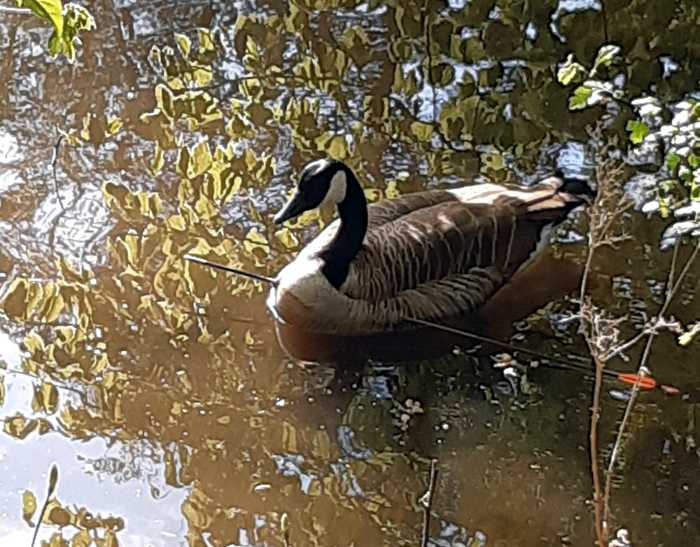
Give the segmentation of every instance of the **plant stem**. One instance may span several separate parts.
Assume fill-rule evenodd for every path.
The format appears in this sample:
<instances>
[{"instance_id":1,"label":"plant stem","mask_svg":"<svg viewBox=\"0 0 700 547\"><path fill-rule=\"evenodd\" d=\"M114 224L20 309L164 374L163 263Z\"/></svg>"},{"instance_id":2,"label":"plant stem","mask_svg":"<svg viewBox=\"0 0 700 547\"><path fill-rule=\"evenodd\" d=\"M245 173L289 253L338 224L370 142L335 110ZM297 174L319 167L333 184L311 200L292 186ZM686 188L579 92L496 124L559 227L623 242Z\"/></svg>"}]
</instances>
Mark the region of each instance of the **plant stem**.
<instances>
[{"instance_id":1,"label":"plant stem","mask_svg":"<svg viewBox=\"0 0 700 547\"><path fill-rule=\"evenodd\" d=\"M60 145L65 136L60 135L55 144L53 148L52 156L51 165L54 187L54 191L61 209L65 212L65 207L63 203L60 195L56 173L56 166L58 161Z\"/></svg>"},{"instance_id":2,"label":"plant stem","mask_svg":"<svg viewBox=\"0 0 700 547\"><path fill-rule=\"evenodd\" d=\"M605 547L607 535L607 527L604 517L604 510L605 504L601 489L601 485L598 461L598 426L600 414L600 396L602 389L602 381L603 377L604 363L598 359L596 350L589 344L595 364L595 381L594 385L589 438L591 471L594 490L594 512L596 535L599 547Z\"/></svg>"},{"instance_id":3,"label":"plant stem","mask_svg":"<svg viewBox=\"0 0 700 547\"><path fill-rule=\"evenodd\" d=\"M630 398L626 406L623 418L620 424L607 468L603 500L603 522L606 523L609 515L609 501L613 474L624 432L626 428L639 392L639 382L633 386ZM662 319L692 264L700 251L700 241L698 243L683 267L675 282L674 281L680 242L676 242L666 283L666 293L664 302L657 315L657 321ZM649 358L653 342L657 333L656 329L650 329L640 361L637 374L640 378L644 368Z\"/></svg>"},{"instance_id":4,"label":"plant stem","mask_svg":"<svg viewBox=\"0 0 700 547\"><path fill-rule=\"evenodd\" d=\"M52 495L54 494L56 488L58 477L58 468L54 463L51 467L49 475L49 482L44 503L40 512L36 527L35 528L31 544L31 547L34 547L38 534L40 528L42 523L49 503Z\"/></svg>"},{"instance_id":5,"label":"plant stem","mask_svg":"<svg viewBox=\"0 0 700 547\"><path fill-rule=\"evenodd\" d=\"M32 13L30 9L4 6L0 6L0 13L4 13L14 15L31 15Z\"/></svg>"},{"instance_id":6,"label":"plant stem","mask_svg":"<svg viewBox=\"0 0 700 547\"><path fill-rule=\"evenodd\" d=\"M423 519L422 536L421 547L428 547L431 511L434 495L438 471L437 466L437 459L433 458L430 463L430 473L428 490L420 500L423 505L424 512Z\"/></svg>"},{"instance_id":7,"label":"plant stem","mask_svg":"<svg viewBox=\"0 0 700 547\"><path fill-rule=\"evenodd\" d=\"M595 365L595 376L589 434L589 443L591 474L593 485L594 522L597 540L599 547L605 547L605 532L603 518L603 501L598 460L598 427L600 411L600 395L602 388L604 364L598 357L598 353L592 342L589 323L590 319L586 294L588 279L591 269L592 260L597 244L591 227L588 236L588 250L582 278L579 296L580 316L580 328L586 342ZM592 207L598 206L599 197L597 197Z\"/></svg>"}]
</instances>

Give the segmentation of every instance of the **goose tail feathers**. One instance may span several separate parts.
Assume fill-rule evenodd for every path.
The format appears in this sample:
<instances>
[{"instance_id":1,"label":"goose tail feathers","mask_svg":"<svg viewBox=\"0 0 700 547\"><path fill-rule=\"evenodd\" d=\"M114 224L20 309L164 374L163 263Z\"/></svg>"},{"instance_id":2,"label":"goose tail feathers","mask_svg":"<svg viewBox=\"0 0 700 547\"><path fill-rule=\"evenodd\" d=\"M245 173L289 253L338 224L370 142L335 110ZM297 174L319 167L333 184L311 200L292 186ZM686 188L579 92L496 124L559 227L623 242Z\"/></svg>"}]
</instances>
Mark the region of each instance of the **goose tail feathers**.
<instances>
[{"instance_id":1,"label":"goose tail feathers","mask_svg":"<svg viewBox=\"0 0 700 547\"><path fill-rule=\"evenodd\" d=\"M578 198L585 203L590 203L596 198L596 192L587 179L580 177L575 177L567 176L562 170L558 169L555 173L555 177L561 180L561 184L559 191Z\"/></svg>"}]
</instances>

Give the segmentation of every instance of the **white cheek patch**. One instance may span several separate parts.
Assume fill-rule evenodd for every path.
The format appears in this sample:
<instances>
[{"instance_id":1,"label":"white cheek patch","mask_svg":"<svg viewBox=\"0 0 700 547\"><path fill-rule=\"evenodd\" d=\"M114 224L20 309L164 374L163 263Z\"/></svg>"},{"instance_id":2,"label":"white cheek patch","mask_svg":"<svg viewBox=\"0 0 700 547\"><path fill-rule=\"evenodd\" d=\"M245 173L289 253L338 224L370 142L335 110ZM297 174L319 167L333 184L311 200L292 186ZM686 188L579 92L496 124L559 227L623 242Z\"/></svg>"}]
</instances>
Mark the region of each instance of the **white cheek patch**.
<instances>
[{"instance_id":1,"label":"white cheek patch","mask_svg":"<svg viewBox=\"0 0 700 547\"><path fill-rule=\"evenodd\" d=\"M346 174L343 170L339 170L332 178L330 184L329 189L324 199L321 204L321 206L331 204L336 205L342 202L346 198L347 184L347 179Z\"/></svg>"},{"instance_id":2,"label":"white cheek patch","mask_svg":"<svg viewBox=\"0 0 700 547\"><path fill-rule=\"evenodd\" d=\"M320 159L312 162L308 163L304 171L310 176L316 175L326 168L330 165L330 161L327 159Z\"/></svg>"}]
</instances>

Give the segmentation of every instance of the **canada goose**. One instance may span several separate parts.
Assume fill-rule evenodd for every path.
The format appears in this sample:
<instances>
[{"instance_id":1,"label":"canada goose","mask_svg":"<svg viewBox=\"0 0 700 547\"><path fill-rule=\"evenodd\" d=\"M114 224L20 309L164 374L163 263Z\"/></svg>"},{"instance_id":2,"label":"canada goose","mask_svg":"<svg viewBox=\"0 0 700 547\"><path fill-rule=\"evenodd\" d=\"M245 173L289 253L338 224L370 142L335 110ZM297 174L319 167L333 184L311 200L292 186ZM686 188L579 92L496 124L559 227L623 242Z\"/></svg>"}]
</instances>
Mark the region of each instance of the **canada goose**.
<instances>
[{"instance_id":1,"label":"canada goose","mask_svg":"<svg viewBox=\"0 0 700 547\"><path fill-rule=\"evenodd\" d=\"M314 208L329 204L336 205L339 217L303 249L294 260L280 271L266 301L277 320L314 332L354 336L416 326L406 320L415 319L439 322L475 312L483 305L541 250L551 227L564 220L570 210L588 201L591 191L583 182L550 177L529 188L481 184L446 190L424 191L369 205L354 172L341 161L321 159L308 164L304 169L294 194L274 218L274 224L280 224Z\"/></svg>"}]
</instances>

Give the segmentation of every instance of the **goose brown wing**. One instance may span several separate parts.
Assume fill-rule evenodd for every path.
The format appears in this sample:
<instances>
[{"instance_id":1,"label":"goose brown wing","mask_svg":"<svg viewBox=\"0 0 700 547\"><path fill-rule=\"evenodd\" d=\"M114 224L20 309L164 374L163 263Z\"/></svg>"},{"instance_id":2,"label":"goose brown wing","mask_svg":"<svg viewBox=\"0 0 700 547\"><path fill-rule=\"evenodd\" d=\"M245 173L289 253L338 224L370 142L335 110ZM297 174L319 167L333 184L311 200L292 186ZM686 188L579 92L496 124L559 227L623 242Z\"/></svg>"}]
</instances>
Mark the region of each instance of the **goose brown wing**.
<instances>
[{"instance_id":1,"label":"goose brown wing","mask_svg":"<svg viewBox=\"0 0 700 547\"><path fill-rule=\"evenodd\" d=\"M416 209L376 226L368 231L363 248L354 260L347 280L341 289L348 297L375 302L399 297L403 292L419 290L436 298L442 289L446 298L473 300L472 286L477 279L473 277L473 268L488 269L490 278L498 287L534 253L546 227L562 220L572 205L580 201L558 193L556 185L544 184L537 188L509 190L492 186L477 196L470 194L465 197L447 192L453 199ZM460 276L466 276L462 285ZM491 290L486 286L485 294Z\"/></svg>"},{"instance_id":2,"label":"goose brown wing","mask_svg":"<svg viewBox=\"0 0 700 547\"><path fill-rule=\"evenodd\" d=\"M510 208L496 208L492 206L465 204L456 201L443 203L414 211L395 220L387 222L368 231L363 248L354 260L347 280L341 290L350 297L372 301L378 301L398 296L403 291L418 289L425 284L468 273L473 267L497 267L500 258L504 263L507 244L513 230L514 216Z\"/></svg>"},{"instance_id":3,"label":"goose brown wing","mask_svg":"<svg viewBox=\"0 0 700 547\"><path fill-rule=\"evenodd\" d=\"M373 204L368 207L368 228L370 231L385 224L399 219L411 213L446 202L459 200L456 196L446 191L440 190L427 191L404 195L392 200L386 200Z\"/></svg>"},{"instance_id":4,"label":"goose brown wing","mask_svg":"<svg viewBox=\"0 0 700 547\"><path fill-rule=\"evenodd\" d=\"M415 288L404 290L392 297L377 301L355 300L348 307L346 325L361 325L365 333L393 328L410 318L432 321L474 312L488 301L504 283L503 275L494 267L483 268L475 267L463 273L451 274L439 279L426 282Z\"/></svg>"}]
</instances>

